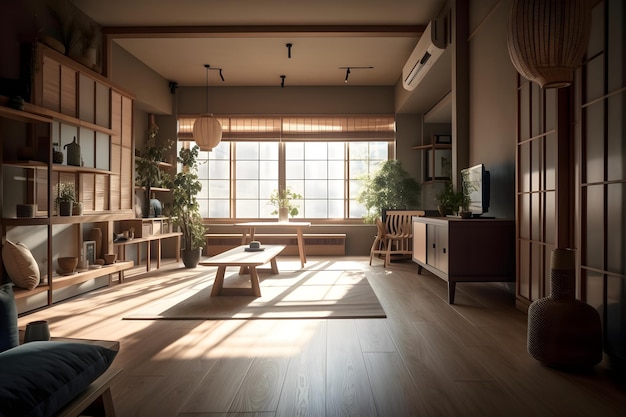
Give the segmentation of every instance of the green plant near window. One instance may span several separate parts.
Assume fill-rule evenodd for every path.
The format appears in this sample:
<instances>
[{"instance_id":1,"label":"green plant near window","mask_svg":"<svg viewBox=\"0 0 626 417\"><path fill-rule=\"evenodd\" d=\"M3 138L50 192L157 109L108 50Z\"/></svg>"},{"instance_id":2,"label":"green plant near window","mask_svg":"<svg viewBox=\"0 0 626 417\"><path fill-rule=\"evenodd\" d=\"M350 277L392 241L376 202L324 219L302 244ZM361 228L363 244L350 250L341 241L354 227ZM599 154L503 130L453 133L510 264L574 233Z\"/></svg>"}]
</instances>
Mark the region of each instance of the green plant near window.
<instances>
[{"instance_id":1,"label":"green plant near window","mask_svg":"<svg viewBox=\"0 0 626 417\"><path fill-rule=\"evenodd\" d=\"M184 248L183 253L183 261L187 267L193 267L197 266L201 249L205 246L205 228L203 224L203 219L200 213L197 195L202 190L202 185L198 178L198 164L197 159L199 152L199 147L195 145L192 149L182 148L177 158L177 162L182 165L181 171L176 173L172 179L168 180L167 184L172 190L172 202L169 209L169 214L175 226L178 226L182 233L182 239ZM193 259L188 264L186 257L188 252L194 252L193 256L197 253L198 259L193 266Z\"/></svg>"},{"instance_id":2,"label":"green plant near window","mask_svg":"<svg viewBox=\"0 0 626 417\"><path fill-rule=\"evenodd\" d=\"M142 210L144 217L147 217L150 209L151 188L158 187L168 182L168 174L162 171L160 166L168 152L173 147L173 141L167 141L165 146L158 146L155 139L159 129L152 116L150 125L147 131L148 138L145 143L143 151L137 160L135 166L136 176L135 181L136 185L143 188L144 192L144 198Z\"/></svg>"},{"instance_id":3,"label":"green plant near window","mask_svg":"<svg viewBox=\"0 0 626 417\"><path fill-rule=\"evenodd\" d=\"M299 212L299 206L294 203L293 204L293 200L301 200L303 196L293 191L288 187L280 192L276 189L273 191L270 196L269 204L274 206L276 209L270 214L275 215L279 213L279 209L283 208L287 209L288 213L291 217L295 217Z\"/></svg>"},{"instance_id":4,"label":"green plant near window","mask_svg":"<svg viewBox=\"0 0 626 417\"><path fill-rule=\"evenodd\" d=\"M367 175L361 178L363 182L361 191L357 197L357 201L365 207L367 213L364 217L365 223L374 223L376 218L381 217L383 210L394 209L416 209L420 201L421 185L404 170L401 164L398 160L387 160L371 175Z\"/></svg>"}]
</instances>

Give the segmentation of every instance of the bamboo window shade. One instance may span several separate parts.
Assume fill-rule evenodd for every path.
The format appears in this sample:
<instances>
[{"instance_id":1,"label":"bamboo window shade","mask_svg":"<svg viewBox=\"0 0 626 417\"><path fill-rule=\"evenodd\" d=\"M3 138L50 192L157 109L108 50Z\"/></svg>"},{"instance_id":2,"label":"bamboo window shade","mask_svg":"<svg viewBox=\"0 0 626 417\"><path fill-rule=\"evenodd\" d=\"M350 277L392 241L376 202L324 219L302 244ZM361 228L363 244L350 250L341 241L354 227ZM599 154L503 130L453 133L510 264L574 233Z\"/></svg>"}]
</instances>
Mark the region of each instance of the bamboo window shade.
<instances>
[{"instance_id":1,"label":"bamboo window shade","mask_svg":"<svg viewBox=\"0 0 626 417\"><path fill-rule=\"evenodd\" d=\"M288 141L317 140L334 140L345 141L356 140L360 141L375 140L393 140L395 136L395 122L393 116L386 115L364 116L312 116L304 116L236 117L219 117L222 127L222 140L229 141L239 141L264 139ZM196 119L194 117L182 116L178 120L178 139L182 141L193 140L193 124Z\"/></svg>"}]
</instances>

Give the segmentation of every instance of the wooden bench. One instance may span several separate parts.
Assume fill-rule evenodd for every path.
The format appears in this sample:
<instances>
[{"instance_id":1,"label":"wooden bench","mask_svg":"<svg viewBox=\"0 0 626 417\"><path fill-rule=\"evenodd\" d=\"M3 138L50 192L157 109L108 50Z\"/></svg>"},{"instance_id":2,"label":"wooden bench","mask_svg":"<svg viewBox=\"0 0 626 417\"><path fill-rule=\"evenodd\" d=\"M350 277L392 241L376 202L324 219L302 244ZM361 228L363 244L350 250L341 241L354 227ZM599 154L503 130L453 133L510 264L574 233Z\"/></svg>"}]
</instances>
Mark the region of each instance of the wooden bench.
<instances>
[{"instance_id":1,"label":"wooden bench","mask_svg":"<svg viewBox=\"0 0 626 417\"><path fill-rule=\"evenodd\" d=\"M341 256L345 255L345 248L346 234L338 233L321 233L311 234L304 233L303 236L307 255L322 255ZM207 244L207 255L212 256L241 245L242 235L239 233L207 233L205 236ZM260 241L263 245L268 244L273 245L278 244L287 246L281 255L299 255L298 251L297 238L296 234L282 233L255 233L255 239Z\"/></svg>"},{"instance_id":2,"label":"wooden bench","mask_svg":"<svg viewBox=\"0 0 626 417\"><path fill-rule=\"evenodd\" d=\"M161 260L161 241L170 238L176 238L176 262L180 262L180 249L182 232L172 232L170 233L166 233L147 236L146 237L134 238L126 241L114 242L114 247L117 247L118 251L118 259L124 261L126 258L126 254L125 249L127 245L133 244L137 244L137 261L139 264L141 257L141 243L146 243L146 270L148 273L151 269L151 242L155 241L157 244L157 251L156 258L158 270L160 268Z\"/></svg>"},{"instance_id":3,"label":"wooden bench","mask_svg":"<svg viewBox=\"0 0 626 417\"><path fill-rule=\"evenodd\" d=\"M249 295L260 297L261 294L257 270L255 267L270 263L272 273L278 274L278 270L275 257L285 249L285 245L264 245L262 251L250 252L244 251L249 245L241 245L223 253L213 256L207 261L200 262L200 265L207 266L217 266L218 268L212 291L210 296L229 295ZM225 271L228 266L233 266L240 267L240 274L243 274L247 269L250 274L251 288L223 288Z\"/></svg>"}]
</instances>

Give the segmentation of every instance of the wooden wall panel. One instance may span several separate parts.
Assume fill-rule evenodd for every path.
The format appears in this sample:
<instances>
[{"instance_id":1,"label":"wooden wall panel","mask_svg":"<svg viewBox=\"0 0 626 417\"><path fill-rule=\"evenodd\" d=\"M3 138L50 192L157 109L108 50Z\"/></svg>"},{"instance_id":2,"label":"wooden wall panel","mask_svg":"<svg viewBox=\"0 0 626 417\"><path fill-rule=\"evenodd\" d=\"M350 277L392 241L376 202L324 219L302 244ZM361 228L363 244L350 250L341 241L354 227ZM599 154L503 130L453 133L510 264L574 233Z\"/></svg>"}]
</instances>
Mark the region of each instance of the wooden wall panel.
<instances>
[{"instance_id":1,"label":"wooden wall panel","mask_svg":"<svg viewBox=\"0 0 626 417\"><path fill-rule=\"evenodd\" d=\"M77 83L77 72L74 70L65 66L61 66L60 71L61 69L60 106L61 113L69 116L76 117L77 113L76 87Z\"/></svg>"},{"instance_id":2,"label":"wooden wall panel","mask_svg":"<svg viewBox=\"0 0 626 417\"><path fill-rule=\"evenodd\" d=\"M48 57L44 56L43 61L43 78L42 101L41 105L46 108L55 111L60 112L61 107L60 98L61 74L61 65L56 61Z\"/></svg>"}]
</instances>

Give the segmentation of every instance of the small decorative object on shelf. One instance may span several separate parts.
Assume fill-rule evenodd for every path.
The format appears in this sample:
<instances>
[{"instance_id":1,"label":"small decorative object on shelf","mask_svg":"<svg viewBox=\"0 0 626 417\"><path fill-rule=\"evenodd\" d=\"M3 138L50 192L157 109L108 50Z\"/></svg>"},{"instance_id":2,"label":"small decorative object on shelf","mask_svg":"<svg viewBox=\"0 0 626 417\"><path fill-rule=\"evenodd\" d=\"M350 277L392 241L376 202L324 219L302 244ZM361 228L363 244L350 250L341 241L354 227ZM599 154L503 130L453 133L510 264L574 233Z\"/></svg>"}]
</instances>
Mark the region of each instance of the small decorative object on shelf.
<instances>
[{"instance_id":1,"label":"small decorative object on shelf","mask_svg":"<svg viewBox=\"0 0 626 417\"><path fill-rule=\"evenodd\" d=\"M14 96L9 99L8 106L11 108L22 111L24 110L24 100L22 97L18 96Z\"/></svg>"},{"instance_id":2,"label":"small decorative object on shelf","mask_svg":"<svg viewBox=\"0 0 626 417\"><path fill-rule=\"evenodd\" d=\"M37 205L35 204L17 204L16 207L16 216L19 218L30 218L34 217L37 210Z\"/></svg>"},{"instance_id":3,"label":"small decorative object on shelf","mask_svg":"<svg viewBox=\"0 0 626 417\"><path fill-rule=\"evenodd\" d=\"M73 209L73 204L76 200L75 189L73 183L59 183L56 187L56 195L55 202L60 216L71 216Z\"/></svg>"},{"instance_id":4,"label":"small decorative object on shelf","mask_svg":"<svg viewBox=\"0 0 626 417\"><path fill-rule=\"evenodd\" d=\"M76 138L74 135L73 142L65 145L63 149L67 149L67 164L75 166L81 166L81 162L80 145L76 142Z\"/></svg>"},{"instance_id":5,"label":"small decorative object on shelf","mask_svg":"<svg viewBox=\"0 0 626 417\"><path fill-rule=\"evenodd\" d=\"M76 201L73 203L72 210L72 215L77 216L79 216L83 214L83 203L78 201Z\"/></svg>"},{"instance_id":6,"label":"small decorative object on shelf","mask_svg":"<svg viewBox=\"0 0 626 417\"><path fill-rule=\"evenodd\" d=\"M530 355L541 362L547 365L560 368L590 368L602 361L602 331L599 313L591 306L575 298L575 251L571 249L556 249L552 251L550 280L551 284L551 295L533 302L530 306L528 312L528 331L527 348Z\"/></svg>"},{"instance_id":7,"label":"small decorative object on shelf","mask_svg":"<svg viewBox=\"0 0 626 417\"><path fill-rule=\"evenodd\" d=\"M62 151L60 151L59 147L59 143L55 142L53 144L53 162L57 164L62 164L64 161L64 155Z\"/></svg>"}]
</instances>

